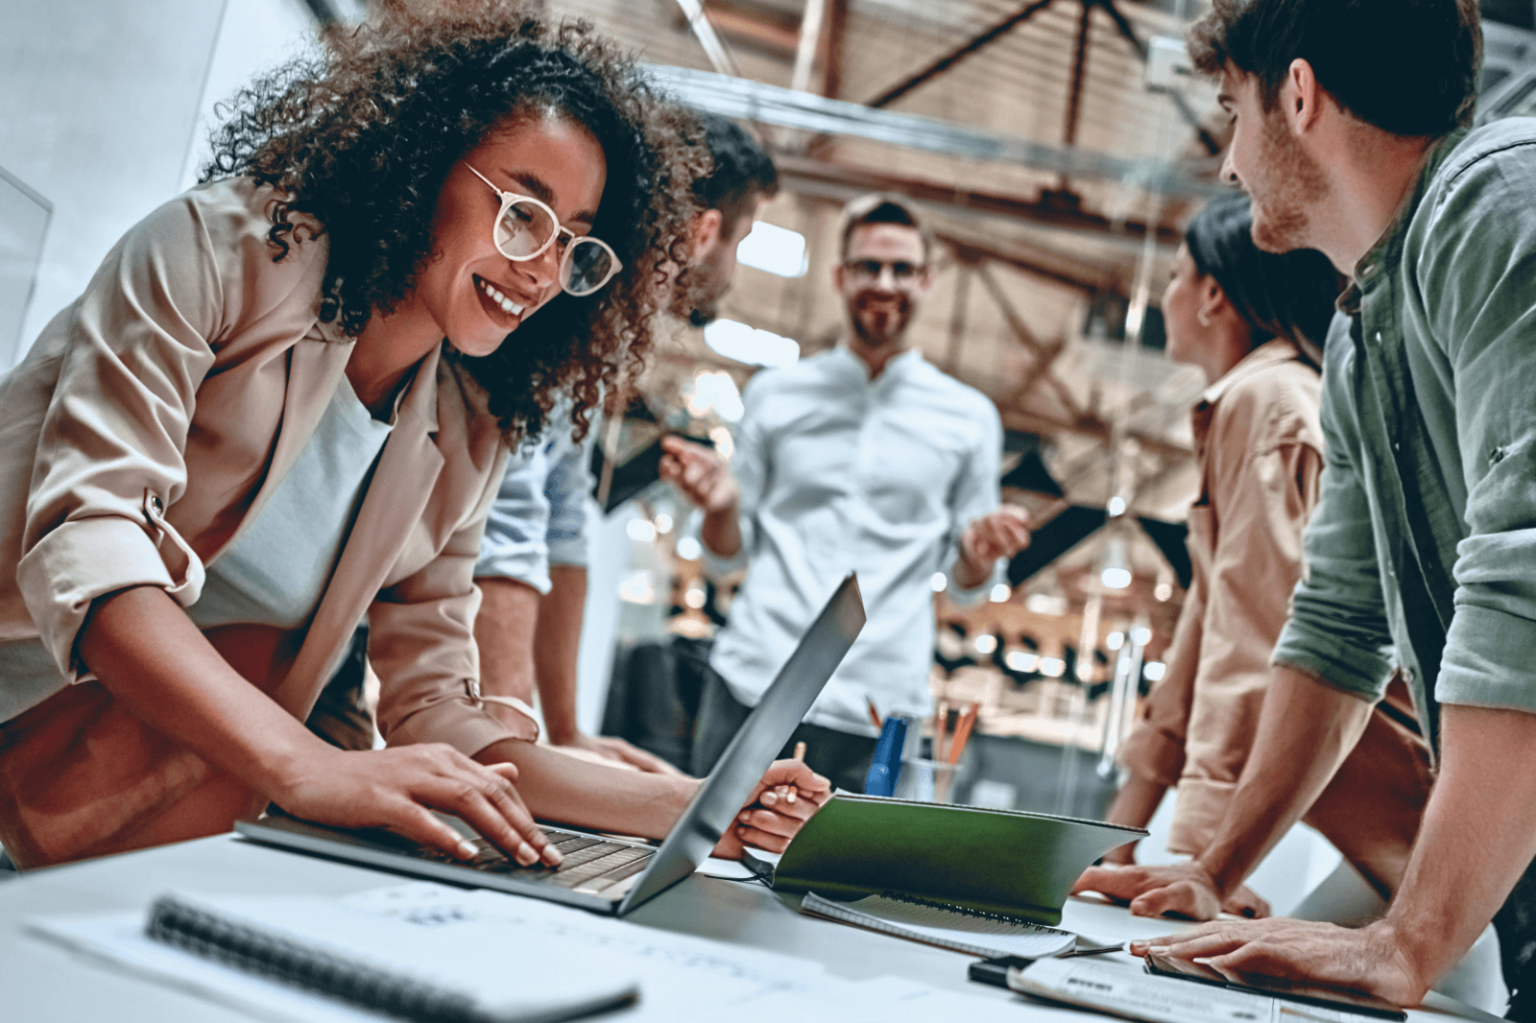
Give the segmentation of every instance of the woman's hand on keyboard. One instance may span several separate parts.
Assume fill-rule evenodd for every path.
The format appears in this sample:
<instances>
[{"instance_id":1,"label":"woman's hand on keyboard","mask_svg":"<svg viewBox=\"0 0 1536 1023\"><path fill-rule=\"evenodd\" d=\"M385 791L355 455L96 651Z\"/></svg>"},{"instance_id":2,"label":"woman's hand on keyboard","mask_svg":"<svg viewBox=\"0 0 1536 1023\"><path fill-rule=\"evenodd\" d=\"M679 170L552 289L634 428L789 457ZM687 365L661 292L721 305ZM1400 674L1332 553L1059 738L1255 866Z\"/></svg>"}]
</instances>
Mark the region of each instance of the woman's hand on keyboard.
<instances>
[{"instance_id":1,"label":"woman's hand on keyboard","mask_svg":"<svg viewBox=\"0 0 1536 1023\"><path fill-rule=\"evenodd\" d=\"M716 846L714 855L724 858L739 858L745 846L752 846L775 852L782 852L802 826L831 797L832 787L830 781L814 772L800 760L780 760L771 765L747 801L735 824Z\"/></svg>"},{"instance_id":2,"label":"woman's hand on keyboard","mask_svg":"<svg viewBox=\"0 0 1536 1023\"><path fill-rule=\"evenodd\" d=\"M327 750L306 769L301 769L275 801L288 812L317 822L346 827L384 827L460 860L472 858L477 850L429 810L438 810L461 818L518 863L527 866L541 861L553 867L562 859L533 820L516 789L517 768L509 763L484 766L444 744L420 744L374 751Z\"/></svg>"}]
</instances>

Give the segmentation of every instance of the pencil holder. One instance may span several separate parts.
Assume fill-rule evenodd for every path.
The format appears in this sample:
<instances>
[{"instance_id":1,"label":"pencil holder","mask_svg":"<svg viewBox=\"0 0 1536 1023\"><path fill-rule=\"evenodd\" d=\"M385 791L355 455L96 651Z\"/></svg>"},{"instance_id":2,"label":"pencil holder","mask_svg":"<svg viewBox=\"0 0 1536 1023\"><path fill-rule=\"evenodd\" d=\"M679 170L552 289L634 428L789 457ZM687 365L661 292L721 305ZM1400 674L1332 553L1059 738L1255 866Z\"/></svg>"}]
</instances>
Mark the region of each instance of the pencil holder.
<instances>
[{"instance_id":1,"label":"pencil holder","mask_svg":"<svg viewBox=\"0 0 1536 1023\"><path fill-rule=\"evenodd\" d=\"M957 764L925 758L905 758L895 796L909 800L947 804L951 802L955 780L963 769L963 763Z\"/></svg>"}]
</instances>

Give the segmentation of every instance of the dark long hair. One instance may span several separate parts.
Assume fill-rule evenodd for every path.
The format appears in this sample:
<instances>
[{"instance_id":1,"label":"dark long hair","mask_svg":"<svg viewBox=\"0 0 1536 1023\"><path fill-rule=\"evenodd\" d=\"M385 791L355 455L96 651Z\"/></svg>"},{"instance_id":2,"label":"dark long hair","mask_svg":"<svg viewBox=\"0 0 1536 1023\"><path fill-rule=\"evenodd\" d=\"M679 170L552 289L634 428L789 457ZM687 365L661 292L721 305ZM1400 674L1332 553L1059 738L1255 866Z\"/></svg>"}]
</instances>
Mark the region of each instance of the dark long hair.
<instances>
[{"instance_id":1,"label":"dark long hair","mask_svg":"<svg viewBox=\"0 0 1536 1023\"><path fill-rule=\"evenodd\" d=\"M577 299L561 292L518 328L515 341L480 359L451 353L487 392L487 406L511 440L538 434L561 392L571 395L578 437L586 434L590 413L623 369L638 370L670 267L683 266L687 226L695 208L690 184L705 167L696 119L659 97L630 60L583 22L552 23L529 4L505 0L437 4L417 13L398 0L380 0L367 24L329 31L319 52L287 63L241 90L230 104L202 180L242 174L279 192L268 236L275 261L287 255L298 213L315 218L330 241L320 317L357 336L376 311L388 312L409 293L432 254L434 216L440 190L453 164L514 117L556 113L590 130L606 156L607 181L591 231L612 246L627 269L597 296Z\"/></svg>"},{"instance_id":2,"label":"dark long hair","mask_svg":"<svg viewBox=\"0 0 1536 1023\"><path fill-rule=\"evenodd\" d=\"M1247 195L1235 192L1216 197L1197 214L1186 230L1185 241L1198 273L1214 278L1236 310L1249 325L1254 347L1277 336L1289 339L1303 357L1316 366L1335 310L1334 305L1344 286L1344 279L1323 254L1314 250L1299 250L1282 254L1263 252L1253 243L1251 206Z\"/></svg>"}]
</instances>

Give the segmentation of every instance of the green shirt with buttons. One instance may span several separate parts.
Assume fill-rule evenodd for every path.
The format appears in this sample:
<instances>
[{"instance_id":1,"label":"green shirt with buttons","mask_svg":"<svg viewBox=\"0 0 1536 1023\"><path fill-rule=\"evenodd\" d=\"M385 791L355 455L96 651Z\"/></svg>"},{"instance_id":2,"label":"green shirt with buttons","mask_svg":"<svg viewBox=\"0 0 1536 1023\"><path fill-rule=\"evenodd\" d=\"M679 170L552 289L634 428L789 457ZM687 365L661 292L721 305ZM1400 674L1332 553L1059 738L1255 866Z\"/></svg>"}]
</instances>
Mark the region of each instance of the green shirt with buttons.
<instances>
[{"instance_id":1,"label":"green shirt with buttons","mask_svg":"<svg viewBox=\"0 0 1536 1023\"><path fill-rule=\"evenodd\" d=\"M1416 186L1389 230L1359 264L1326 346L1322 422L1328 450L1319 505L1306 534L1308 574L1295 590L1292 614L1272 659L1371 702L1381 697L1393 666L1403 668L1432 751L1438 749L1438 706L1446 703L1536 711L1536 119L1509 119L1446 137L1432 151Z\"/></svg>"}]
</instances>

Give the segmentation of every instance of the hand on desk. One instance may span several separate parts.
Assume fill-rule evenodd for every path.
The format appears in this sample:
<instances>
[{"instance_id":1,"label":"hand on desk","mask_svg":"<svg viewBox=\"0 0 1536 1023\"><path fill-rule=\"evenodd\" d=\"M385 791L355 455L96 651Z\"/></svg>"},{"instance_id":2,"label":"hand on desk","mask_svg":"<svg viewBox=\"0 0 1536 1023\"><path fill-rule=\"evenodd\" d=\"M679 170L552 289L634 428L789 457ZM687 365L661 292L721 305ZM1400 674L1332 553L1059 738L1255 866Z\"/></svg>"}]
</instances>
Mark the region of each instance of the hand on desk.
<instances>
[{"instance_id":1,"label":"hand on desk","mask_svg":"<svg viewBox=\"0 0 1536 1023\"><path fill-rule=\"evenodd\" d=\"M682 777L683 773L662 759L617 737L591 736L579 731L565 741L556 741L552 736L551 744L558 748L580 750L595 754L607 760L627 764L644 772Z\"/></svg>"},{"instance_id":2,"label":"hand on desk","mask_svg":"<svg viewBox=\"0 0 1536 1023\"><path fill-rule=\"evenodd\" d=\"M1419 976L1391 925L1383 920L1355 930L1331 924L1278 918L1261 921L1226 921L1210 923L1176 936L1131 942L1129 951L1144 956L1150 947L1185 960L1201 959L1230 979L1240 982L1244 974L1308 981L1373 993L1399 1006L1417 1006L1428 990L1428 983Z\"/></svg>"},{"instance_id":3,"label":"hand on desk","mask_svg":"<svg viewBox=\"0 0 1536 1023\"><path fill-rule=\"evenodd\" d=\"M320 823L344 827L383 827L461 859L476 853L458 834L428 811L437 810L460 817L520 864L559 864L561 857L535 823L513 784L519 773L509 762L485 767L444 744L423 744L371 751L340 751L327 746L313 758L313 764L300 767L275 800L286 812Z\"/></svg>"},{"instance_id":4,"label":"hand on desk","mask_svg":"<svg viewBox=\"0 0 1536 1023\"><path fill-rule=\"evenodd\" d=\"M1267 917L1271 911L1268 902L1242 884L1225 901L1211 876L1198 861L1160 866L1110 865L1089 868L1075 884L1071 893L1096 892L1128 906L1134 915L1150 917L1172 915L1199 921L1214 920L1220 911L1252 918Z\"/></svg>"},{"instance_id":5,"label":"hand on desk","mask_svg":"<svg viewBox=\"0 0 1536 1023\"><path fill-rule=\"evenodd\" d=\"M779 760L771 765L745 804L734 826L718 843L713 854L719 858L739 859L746 845L774 852L782 852L804 824L831 797L832 787L828 779L816 774L800 760Z\"/></svg>"}]
</instances>

